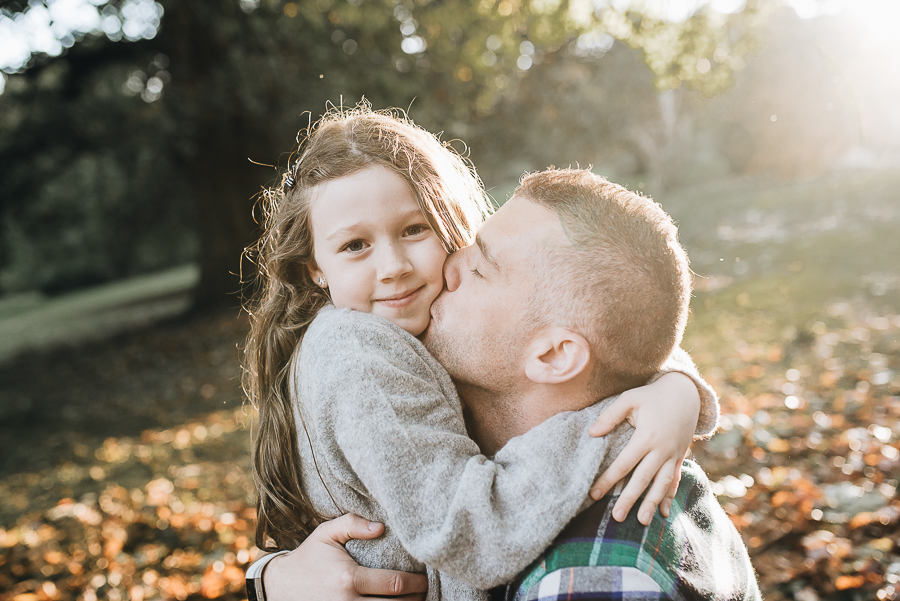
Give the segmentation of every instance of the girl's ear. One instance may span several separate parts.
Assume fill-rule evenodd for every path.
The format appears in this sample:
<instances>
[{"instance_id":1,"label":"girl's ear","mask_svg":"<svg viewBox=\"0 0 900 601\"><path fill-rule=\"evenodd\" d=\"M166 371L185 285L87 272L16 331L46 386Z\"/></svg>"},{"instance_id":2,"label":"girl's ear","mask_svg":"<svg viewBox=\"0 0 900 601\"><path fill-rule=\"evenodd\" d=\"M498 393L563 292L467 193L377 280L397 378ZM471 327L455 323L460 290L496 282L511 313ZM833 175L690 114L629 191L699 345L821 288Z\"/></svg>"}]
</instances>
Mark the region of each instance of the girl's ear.
<instances>
[{"instance_id":1,"label":"girl's ear","mask_svg":"<svg viewBox=\"0 0 900 601\"><path fill-rule=\"evenodd\" d=\"M571 381L585 372L591 361L590 346L584 337L568 329L560 327L550 327L542 330L533 337L526 348L525 367L525 374L531 381L541 384L557 384Z\"/></svg>"},{"instance_id":2,"label":"girl's ear","mask_svg":"<svg viewBox=\"0 0 900 601\"><path fill-rule=\"evenodd\" d=\"M323 272L319 270L317 265L315 261L311 261L311 262L307 264L307 269L310 276L314 284L318 281L320 277L324 277Z\"/></svg>"}]
</instances>

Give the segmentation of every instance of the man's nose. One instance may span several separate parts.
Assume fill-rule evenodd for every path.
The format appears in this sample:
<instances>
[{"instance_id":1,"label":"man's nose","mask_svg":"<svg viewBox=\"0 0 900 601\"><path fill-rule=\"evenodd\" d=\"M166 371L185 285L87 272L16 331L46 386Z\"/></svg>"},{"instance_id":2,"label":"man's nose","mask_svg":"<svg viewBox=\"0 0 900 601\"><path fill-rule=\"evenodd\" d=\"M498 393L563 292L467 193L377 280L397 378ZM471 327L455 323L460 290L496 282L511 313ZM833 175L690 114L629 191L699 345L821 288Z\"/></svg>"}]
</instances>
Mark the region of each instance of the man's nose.
<instances>
[{"instance_id":1,"label":"man's nose","mask_svg":"<svg viewBox=\"0 0 900 601\"><path fill-rule=\"evenodd\" d=\"M458 288L461 282L460 271L460 252L457 251L447 257L444 267L444 277L447 290L452 292Z\"/></svg>"},{"instance_id":2,"label":"man's nose","mask_svg":"<svg viewBox=\"0 0 900 601\"><path fill-rule=\"evenodd\" d=\"M379 258L379 276L381 280L387 280L398 279L408 274L413 270L412 265L403 248L398 245L390 244L384 246Z\"/></svg>"}]
</instances>

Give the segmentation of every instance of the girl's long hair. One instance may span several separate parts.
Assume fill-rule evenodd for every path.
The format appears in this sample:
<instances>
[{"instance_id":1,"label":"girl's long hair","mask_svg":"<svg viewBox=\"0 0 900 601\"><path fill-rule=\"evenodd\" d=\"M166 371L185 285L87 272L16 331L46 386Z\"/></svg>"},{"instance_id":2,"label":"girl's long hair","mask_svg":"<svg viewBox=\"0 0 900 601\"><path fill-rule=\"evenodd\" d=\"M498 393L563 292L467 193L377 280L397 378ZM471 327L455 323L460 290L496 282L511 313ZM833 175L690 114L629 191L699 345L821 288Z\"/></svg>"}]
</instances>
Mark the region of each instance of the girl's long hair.
<instances>
[{"instance_id":1,"label":"girl's long hair","mask_svg":"<svg viewBox=\"0 0 900 601\"><path fill-rule=\"evenodd\" d=\"M261 204L263 232L258 242L246 252L257 264L256 291L247 308L251 319L251 328L244 349L243 387L258 416L252 439L252 473L258 496L256 546L266 551L297 547L322 519L302 489L297 436L289 384L291 359L317 312L330 301L328 293L313 282L307 267L314 262L312 233L310 221L310 200L314 187L375 165L386 167L404 179L414 193L421 210L449 253L472 243L476 229L492 209L479 180L466 160L431 134L416 126L400 111L374 111L363 102L354 109L333 109L298 136L299 146L279 187L264 191Z\"/></svg>"}]
</instances>

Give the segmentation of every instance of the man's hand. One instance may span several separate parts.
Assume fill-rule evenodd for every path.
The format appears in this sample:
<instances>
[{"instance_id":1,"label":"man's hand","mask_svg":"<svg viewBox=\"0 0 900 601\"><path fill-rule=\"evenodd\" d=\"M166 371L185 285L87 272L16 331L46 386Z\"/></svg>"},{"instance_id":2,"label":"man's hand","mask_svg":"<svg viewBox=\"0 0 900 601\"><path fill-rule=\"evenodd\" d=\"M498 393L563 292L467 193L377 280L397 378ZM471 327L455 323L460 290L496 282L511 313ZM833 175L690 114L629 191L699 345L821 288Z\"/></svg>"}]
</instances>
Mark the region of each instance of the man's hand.
<instances>
[{"instance_id":1,"label":"man's hand","mask_svg":"<svg viewBox=\"0 0 900 601\"><path fill-rule=\"evenodd\" d=\"M628 419L636 429L629 442L612 464L592 486L591 497L598 500L633 470L635 470L613 508L613 518L622 522L642 493L647 491L639 510L638 520L648 526L658 505L663 516L667 517L681 477L681 464L688 450L699 418L700 402L699 392L691 379L677 371L666 374L650 385L626 391L610 407L603 411L589 431L592 436L604 436L623 420Z\"/></svg>"},{"instance_id":2,"label":"man's hand","mask_svg":"<svg viewBox=\"0 0 900 601\"><path fill-rule=\"evenodd\" d=\"M381 535L384 529L383 525L352 514L347 514L334 520L321 523L298 548L291 552L273 559L264 572L264 587L268 601L319 601L323 600L350 601L367 598L373 595L405 600L424 600L428 584L426 575L396 571L372 569L359 566L349 555L342 545L351 539L373 539Z\"/></svg>"}]
</instances>

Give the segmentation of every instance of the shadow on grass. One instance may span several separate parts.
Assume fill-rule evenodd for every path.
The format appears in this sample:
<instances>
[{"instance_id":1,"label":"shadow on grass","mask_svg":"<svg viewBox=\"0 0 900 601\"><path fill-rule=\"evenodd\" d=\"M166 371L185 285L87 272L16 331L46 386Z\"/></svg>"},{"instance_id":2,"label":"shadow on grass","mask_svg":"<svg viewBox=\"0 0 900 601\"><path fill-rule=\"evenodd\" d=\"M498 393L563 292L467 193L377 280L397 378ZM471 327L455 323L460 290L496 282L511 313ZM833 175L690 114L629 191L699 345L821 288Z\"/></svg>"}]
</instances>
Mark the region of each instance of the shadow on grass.
<instances>
[{"instance_id":1,"label":"shadow on grass","mask_svg":"<svg viewBox=\"0 0 900 601\"><path fill-rule=\"evenodd\" d=\"M240 382L239 349L247 330L246 319L233 310L172 319L103 340L27 353L0 364L0 388L3 392L0 426L0 478L19 473L36 472L52 466L87 464L95 460L94 453L108 437L139 436L144 430L172 428L203 415L219 411L240 409L243 403Z\"/></svg>"}]
</instances>

